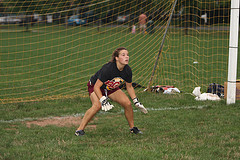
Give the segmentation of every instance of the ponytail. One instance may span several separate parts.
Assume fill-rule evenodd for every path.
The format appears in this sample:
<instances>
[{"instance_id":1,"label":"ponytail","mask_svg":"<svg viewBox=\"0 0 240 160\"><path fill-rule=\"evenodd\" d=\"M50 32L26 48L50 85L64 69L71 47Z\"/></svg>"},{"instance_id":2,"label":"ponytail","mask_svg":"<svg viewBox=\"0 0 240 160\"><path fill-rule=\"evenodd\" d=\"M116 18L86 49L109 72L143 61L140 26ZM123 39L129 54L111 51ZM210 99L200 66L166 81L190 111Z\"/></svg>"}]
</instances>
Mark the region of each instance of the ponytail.
<instances>
[{"instance_id":1,"label":"ponytail","mask_svg":"<svg viewBox=\"0 0 240 160\"><path fill-rule=\"evenodd\" d=\"M115 49L112 54L111 60L108 62L116 62L115 56L116 57L118 57L121 50L128 50L124 47L120 47L116 49Z\"/></svg>"}]
</instances>

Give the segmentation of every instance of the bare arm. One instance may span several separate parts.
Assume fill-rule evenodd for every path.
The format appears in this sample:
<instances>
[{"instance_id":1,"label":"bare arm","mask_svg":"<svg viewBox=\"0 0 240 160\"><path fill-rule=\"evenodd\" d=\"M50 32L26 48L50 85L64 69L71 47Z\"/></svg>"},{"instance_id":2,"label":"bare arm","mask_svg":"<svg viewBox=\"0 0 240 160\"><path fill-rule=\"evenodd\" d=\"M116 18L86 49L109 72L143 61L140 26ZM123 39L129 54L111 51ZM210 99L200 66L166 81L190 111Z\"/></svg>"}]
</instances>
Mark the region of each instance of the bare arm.
<instances>
[{"instance_id":1,"label":"bare arm","mask_svg":"<svg viewBox=\"0 0 240 160\"><path fill-rule=\"evenodd\" d=\"M113 108L114 106L110 104L107 100L107 97L103 95L100 89L100 88L103 84L104 83L100 80L98 78L94 86L94 92L97 96L98 97L102 107L102 110L107 111Z\"/></svg>"},{"instance_id":2,"label":"bare arm","mask_svg":"<svg viewBox=\"0 0 240 160\"><path fill-rule=\"evenodd\" d=\"M137 97L136 96L135 91L132 85L132 83L127 83L126 81L126 87L129 95L133 101L134 105L142 111L140 112L146 113L144 114L148 113L147 109L139 102Z\"/></svg>"},{"instance_id":3,"label":"bare arm","mask_svg":"<svg viewBox=\"0 0 240 160\"><path fill-rule=\"evenodd\" d=\"M101 91L100 88L103 84L103 82L98 79L97 80L94 86L94 91L97 96L99 99L103 96Z\"/></svg>"},{"instance_id":4,"label":"bare arm","mask_svg":"<svg viewBox=\"0 0 240 160\"><path fill-rule=\"evenodd\" d=\"M128 92L128 93L131 98L132 99L136 98L135 90L134 89L132 85L132 83L127 83L126 81L126 88Z\"/></svg>"}]
</instances>

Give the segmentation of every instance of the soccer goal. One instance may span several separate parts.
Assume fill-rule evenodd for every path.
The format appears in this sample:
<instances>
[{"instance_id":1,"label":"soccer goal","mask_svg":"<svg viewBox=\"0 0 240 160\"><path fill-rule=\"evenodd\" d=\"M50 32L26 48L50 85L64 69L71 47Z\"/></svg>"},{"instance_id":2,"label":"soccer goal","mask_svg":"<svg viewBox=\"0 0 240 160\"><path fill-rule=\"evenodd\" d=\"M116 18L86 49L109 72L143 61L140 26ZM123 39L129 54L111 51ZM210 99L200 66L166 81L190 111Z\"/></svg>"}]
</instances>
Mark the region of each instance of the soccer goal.
<instances>
[{"instance_id":1,"label":"soccer goal","mask_svg":"<svg viewBox=\"0 0 240 160\"><path fill-rule=\"evenodd\" d=\"M58 0L50 0L40 1L30 0L24 1L2 0L0 4L0 97L0 104L70 98L81 96L88 96L86 85L89 79L104 63L108 62L114 49L123 46L129 50L130 60L129 64L133 71L133 82L140 84L144 88L136 89L137 93L152 85L173 85L185 93L191 93L195 87L200 86L205 93L210 83L217 83L222 85L227 81L228 73L228 64L230 21L231 0L214 0L210 1L202 0L105 0L91 1L69 0L64 1ZM142 12L147 15L146 29L140 31L139 16Z\"/></svg>"}]
</instances>

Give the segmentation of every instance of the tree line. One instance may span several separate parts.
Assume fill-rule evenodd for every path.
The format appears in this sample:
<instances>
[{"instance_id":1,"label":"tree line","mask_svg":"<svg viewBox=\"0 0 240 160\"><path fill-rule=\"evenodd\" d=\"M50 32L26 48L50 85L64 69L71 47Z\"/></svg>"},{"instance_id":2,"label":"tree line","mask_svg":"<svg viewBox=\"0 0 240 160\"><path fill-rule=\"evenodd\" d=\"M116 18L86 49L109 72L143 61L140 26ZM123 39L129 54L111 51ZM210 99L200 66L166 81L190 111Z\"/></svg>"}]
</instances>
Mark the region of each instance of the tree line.
<instances>
[{"instance_id":1,"label":"tree line","mask_svg":"<svg viewBox=\"0 0 240 160\"><path fill-rule=\"evenodd\" d=\"M107 16L111 14L112 15L129 14L138 15L142 12L148 12L148 14L153 16L167 13L163 13L171 10L172 3L176 0L16 0L0 0L0 15L7 15L11 14L20 15L32 15L35 13L45 16L48 14L51 14L63 17L72 15L75 11L79 13L90 10L94 10L95 17L99 19ZM184 11L182 17L187 21L196 22L200 22L199 16L205 13L208 13L209 17L227 17L221 21L228 21L229 19L231 0L178 0L175 11L180 11L183 7ZM209 18L213 21L218 21L220 20L213 18Z\"/></svg>"},{"instance_id":2,"label":"tree line","mask_svg":"<svg viewBox=\"0 0 240 160\"><path fill-rule=\"evenodd\" d=\"M32 0L0 0L0 13L25 13L36 12L40 14L52 13L84 6L92 6L93 9L101 8L101 12L110 8L108 7L115 8L120 12L124 12L126 10L131 10L131 12L135 12L144 9L144 10L159 9L156 7L163 6L171 6L166 4L172 3L176 0L107 0L109 1L103 0L94 1L88 0ZM197 8L200 10L211 10L215 8L225 8L230 7L231 0L178 0L177 5L178 8L182 6L186 6L186 8L192 7L193 8ZM104 2L104 1L107 3L100 3L100 5L91 5L95 3Z\"/></svg>"}]
</instances>

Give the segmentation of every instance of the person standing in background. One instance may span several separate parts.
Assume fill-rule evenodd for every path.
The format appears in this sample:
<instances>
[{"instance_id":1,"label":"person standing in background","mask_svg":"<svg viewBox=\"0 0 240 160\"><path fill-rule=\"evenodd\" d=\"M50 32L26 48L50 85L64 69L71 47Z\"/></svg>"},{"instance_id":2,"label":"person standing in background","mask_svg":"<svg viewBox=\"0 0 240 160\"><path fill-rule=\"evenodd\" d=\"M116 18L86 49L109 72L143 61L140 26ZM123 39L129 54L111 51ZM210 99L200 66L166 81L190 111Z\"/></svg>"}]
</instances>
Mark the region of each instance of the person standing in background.
<instances>
[{"instance_id":1,"label":"person standing in background","mask_svg":"<svg viewBox=\"0 0 240 160\"><path fill-rule=\"evenodd\" d=\"M146 31L146 29L147 17L145 13L141 13L139 16L139 23L140 33L143 33L143 35Z\"/></svg>"}]
</instances>

